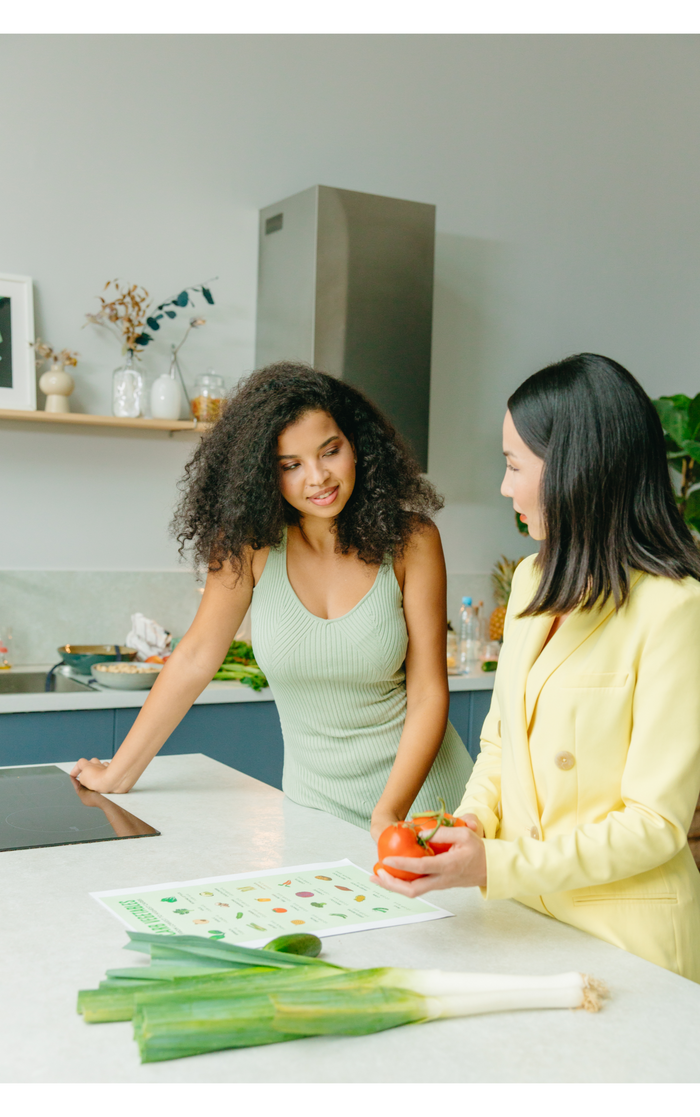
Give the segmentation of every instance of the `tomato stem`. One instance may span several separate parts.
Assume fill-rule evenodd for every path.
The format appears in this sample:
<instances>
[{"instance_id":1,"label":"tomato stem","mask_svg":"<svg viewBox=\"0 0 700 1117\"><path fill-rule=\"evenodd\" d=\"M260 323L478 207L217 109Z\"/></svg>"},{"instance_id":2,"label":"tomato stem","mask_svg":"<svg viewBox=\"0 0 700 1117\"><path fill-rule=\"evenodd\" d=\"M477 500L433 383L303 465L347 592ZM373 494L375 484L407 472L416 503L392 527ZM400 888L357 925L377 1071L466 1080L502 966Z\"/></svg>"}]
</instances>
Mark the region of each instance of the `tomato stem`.
<instances>
[{"instance_id":1,"label":"tomato stem","mask_svg":"<svg viewBox=\"0 0 700 1117\"><path fill-rule=\"evenodd\" d=\"M437 821L434 829L425 839L418 839L423 841L427 844L433 837L442 824L446 813L446 807L443 799L439 798L439 801L441 805L441 809L437 816Z\"/></svg>"}]
</instances>

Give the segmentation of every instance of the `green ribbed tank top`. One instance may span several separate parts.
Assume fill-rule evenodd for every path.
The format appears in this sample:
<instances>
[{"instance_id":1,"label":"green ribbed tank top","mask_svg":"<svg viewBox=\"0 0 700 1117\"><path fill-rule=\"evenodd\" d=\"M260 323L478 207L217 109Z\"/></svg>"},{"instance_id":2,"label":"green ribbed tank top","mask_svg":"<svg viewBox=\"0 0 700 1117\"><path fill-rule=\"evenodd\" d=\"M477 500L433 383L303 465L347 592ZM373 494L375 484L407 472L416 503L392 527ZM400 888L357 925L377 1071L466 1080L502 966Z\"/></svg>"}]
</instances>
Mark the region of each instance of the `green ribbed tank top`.
<instances>
[{"instance_id":1,"label":"green ribbed tank top","mask_svg":"<svg viewBox=\"0 0 700 1117\"><path fill-rule=\"evenodd\" d=\"M286 572L286 533L281 547L270 551L251 603L252 641L256 659L268 679L278 708L284 741L283 791L290 799L302 805L323 810L369 830L371 814L384 789L395 757L406 715L405 660L408 638L400 590L390 558L381 563L373 586L354 608L339 618L321 619L307 610L293 591ZM459 805L473 766L467 750L449 721L442 745L412 809L417 811L434 809L442 797L451 812Z\"/></svg>"}]
</instances>

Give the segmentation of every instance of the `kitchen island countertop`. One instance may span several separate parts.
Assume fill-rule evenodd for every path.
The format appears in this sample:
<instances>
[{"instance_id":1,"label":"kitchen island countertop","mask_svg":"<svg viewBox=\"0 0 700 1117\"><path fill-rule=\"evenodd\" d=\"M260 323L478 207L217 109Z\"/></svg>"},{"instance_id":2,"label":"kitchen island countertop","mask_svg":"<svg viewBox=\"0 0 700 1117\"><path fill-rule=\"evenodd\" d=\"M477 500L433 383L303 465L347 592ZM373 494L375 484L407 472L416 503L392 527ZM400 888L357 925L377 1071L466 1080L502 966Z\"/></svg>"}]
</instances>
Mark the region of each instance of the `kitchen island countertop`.
<instances>
[{"instance_id":1,"label":"kitchen island countertop","mask_svg":"<svg viewBox=\"0 0 700 1117\"><path fill-rule=\"evenodd\" d=\"M374 861L374 847L367 833L326 813L297 806L277 790L201 755L156 756L131 795L111 797L163 833L158 837L0 853L4 887L2 977L3 1000L13 1008L3 1016L0 1050L0 1079L4 1082L441 1082L697 1082L697 1021L700 1010L700 986L510 900L484 902L477 889L443 891L428 896L456 917L401 927L376 929L325 939L322 955L335 964L362 967L383 965L541 975L578 970L607 981L612 998L598 1015L566 1010L521 1011L442 1021L360 1037L320 1037L140 1066L130 1023L87 1025L75 1012L77 990L96 986L107 968L135 964L137 955L124 953L125 929L90 897L88 892L348 858L368 869Z\"/></svg>"},{"instance_id":2,"label":"kitchen island countertop","mask_svg":"<svg viewBox=\"0 0 700 1117\"><path fill-rule=\"evenodd\" d=\"M60 693L56 692L40 693L0 694L0 713L31 713L73 710L87 710L132 708L142 706L149 694L148 690L121 690L102 688L98 691L85 689L82 693ZM257 692L239 682L213 680L195 701L195 705L248 702L269 702L274 700L270 687ZM481 672L472 676L450 676L448 681L450 692L477 690L493 690L494 672ZM10 669L13 673L28 672L47 672L52 665L21 665Z\"/></svg>"}]
</instances>

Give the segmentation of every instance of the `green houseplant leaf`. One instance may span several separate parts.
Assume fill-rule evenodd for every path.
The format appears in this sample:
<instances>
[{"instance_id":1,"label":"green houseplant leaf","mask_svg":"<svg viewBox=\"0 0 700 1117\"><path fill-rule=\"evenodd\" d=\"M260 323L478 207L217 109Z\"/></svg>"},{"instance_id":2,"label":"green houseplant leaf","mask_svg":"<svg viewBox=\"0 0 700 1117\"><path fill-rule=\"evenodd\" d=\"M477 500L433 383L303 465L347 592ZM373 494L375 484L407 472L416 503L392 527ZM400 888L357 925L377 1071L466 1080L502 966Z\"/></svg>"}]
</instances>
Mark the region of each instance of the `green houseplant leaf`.
<instances>
[{"instance_id":1,"label":"green houseplant leaf","mask_svg":"<svg viewBox=\"0 0 700 1117\"><path fill-rule=\"evenodd\" d=\"M700 393L690 401L689 410L690 437L696 441L700 436Z\"/></svg>"},{"instance_id":2,"label":"green houseplant leaf","mask_svg":"<svg viewBox=\"0 0 700 1117\"><path fill-rule=\"evenodd\" d=\"M682 443L684 454L691 457L696 462L700 462L700 442L691 440L686 440Z\"/></svg>"},{"instance_id":3,"label":"green houseplant leaf","mask_svg":"<svg viewBox=\"0 0 700 1117\"><path fill-rule=\"evenodd\" d=\"M672 397L661 397L657 400L653 401L664 429L678 447L682 446L683 442L691 438L693 433L689 416L690 398L684 395L677 395Z\"/></svg>"},{"instance_id":4,"label":"green houseplant leaf","mask_svg":"<svg viewBox=\"0 0 700 1117\"><path fill-rule=\"evenodd\" d=\"M690 493L685 502L684 517L687 523L698 532L700 532L700 488L696 488Z\"/></svg>"}]
</instances>

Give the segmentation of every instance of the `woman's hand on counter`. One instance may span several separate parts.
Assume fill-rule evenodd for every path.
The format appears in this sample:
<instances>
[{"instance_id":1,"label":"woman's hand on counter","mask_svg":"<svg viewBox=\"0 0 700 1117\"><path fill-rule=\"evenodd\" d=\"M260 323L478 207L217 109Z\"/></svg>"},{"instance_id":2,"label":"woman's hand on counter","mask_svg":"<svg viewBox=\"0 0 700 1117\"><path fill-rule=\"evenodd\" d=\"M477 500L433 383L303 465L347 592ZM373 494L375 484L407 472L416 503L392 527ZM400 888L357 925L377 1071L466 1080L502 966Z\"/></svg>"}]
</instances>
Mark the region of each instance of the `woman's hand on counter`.
<instances>
[{"instance_id":1,"label":"woman's hand on counter","mask_svg":"<svg viewBox=\"0 0 700 1117\"><path fill-rule=\"evenodd\" d=\"M110 767L109 762L103 762L94 756L91 761L81 757L69 774L79 781L82 786L91 790L108 794L125 793L129 791L131 785L127 786L124 781L118 781L117 786L114 786L115 778L115 772L110 773Z\"/></svg>"},{"instance_id":2,"label":"woman's hand on counter","mask_svg":"<svg viewBox=\"0 0 700 1117\"><path fill-rule=\"evenodd\" d=\"M441 827L434 836L434 841L452 846L448 852L429 858L405 858L397 857L385 858L384 863L389 866L409 872L424 874L414 881L405 881L392 876L384 870L369 878L375 883L379 883L388 890L410 897L416 897L432 890L460 887L485 887L487 879L485 847L482 839L476 831L480 825L474 815L464 817L468 828Z\"/></svg>"}]
</instances>

